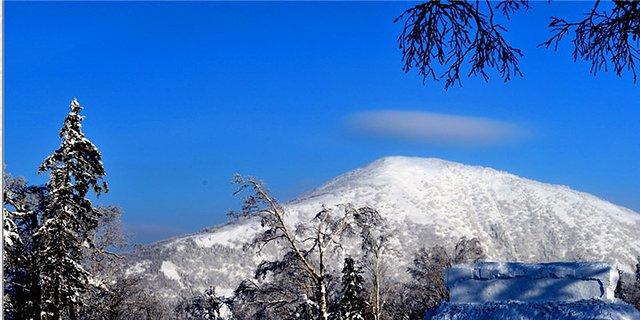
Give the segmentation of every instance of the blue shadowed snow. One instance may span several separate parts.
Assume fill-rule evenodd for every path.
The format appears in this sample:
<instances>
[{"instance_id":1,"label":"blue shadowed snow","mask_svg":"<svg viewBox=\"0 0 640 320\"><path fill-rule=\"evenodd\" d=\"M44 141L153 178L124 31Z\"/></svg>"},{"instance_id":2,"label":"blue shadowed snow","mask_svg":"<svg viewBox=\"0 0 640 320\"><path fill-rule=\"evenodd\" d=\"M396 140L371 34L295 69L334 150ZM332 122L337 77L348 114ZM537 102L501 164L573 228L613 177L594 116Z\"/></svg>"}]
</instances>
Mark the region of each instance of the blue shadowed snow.
<instances>
[{"instance_id":1,"label":"blue shadowed snow","mask_svg":"<svg viewBox=\"0 0 640 320\"><path fill-rule=\"evenodd\" d=\"M631 305L623 303L609 303L596 299L571 302L559 302L531 303L516 301L494 302L480 304L466 303L468 304L442 303L433 315L427 314L424 320L463 320L496 319L542 320L640 320L640 312Z\"/></svg>"},{"instance_id":2,"label":"blue shadowed snow","mask_svg":"<svg viewBox=\"0 0 640 320\"><path fill-rule=\"evenodd\" d=\"M445 279L450 295L449 301L443 303L435 310L425 313L426 320L516 319L520 320L547 319L562 320L566 319L613 320L631 320L640 319L640 312L631 305L621 302L613 297L618 278L618 271L605 263L576 262L534 263L530 264L520 263L483 262L474 264L453 266L445 272Z\"/></svg>"}]
</instances>

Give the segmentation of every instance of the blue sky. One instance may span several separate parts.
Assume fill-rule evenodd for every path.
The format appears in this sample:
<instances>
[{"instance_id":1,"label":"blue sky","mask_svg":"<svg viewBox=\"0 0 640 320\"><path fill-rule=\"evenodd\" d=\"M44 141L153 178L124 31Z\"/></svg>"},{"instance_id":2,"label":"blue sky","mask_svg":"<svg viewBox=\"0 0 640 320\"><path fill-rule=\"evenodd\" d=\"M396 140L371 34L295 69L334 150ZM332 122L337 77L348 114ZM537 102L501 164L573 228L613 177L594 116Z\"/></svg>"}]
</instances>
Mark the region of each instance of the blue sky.
<instances>
[{"instance_id":1,"label":"blue sky","mask_svg":"<svg viewBox=\"0 0 640 320\"><path fill-rule=\"evenodd\" d=\"M47 179L36 174L39 163L58 146L58 132L72 96L76 96L85 107L85 132L103 153L111 192L98 200L101 204L119 204L125 211L124 219L136 242L146 242L224 222L226 212L240 205L229 182L234 172L254 175L263 179L280 199L287 200L337 175L387 155L430 156L466 163L489 166L541 181L562 184L594 194L640 212L640 130L640 88L627 77L619 78L609 73L591 77L587 63L573 63L567 43L556 53L535 47L547 34L548 16L576 17L587 9L590 3L534 3L532 10L515 15L507 37L526 54L521 64L525 77L505 84L494 76L488 84L479 79L464 79L464 86L444 91L441 83L423 82L415 73L404 74L396 41L400 26L391 22L409 3L154 3L6 2L5 7L5 162L7 170L39 184ZM389 128L379 123L382 116L399 125ZM406 122L407 130L393 131ZM433 129L436 123L452 124Z\"/></svg>"}]
</instances>

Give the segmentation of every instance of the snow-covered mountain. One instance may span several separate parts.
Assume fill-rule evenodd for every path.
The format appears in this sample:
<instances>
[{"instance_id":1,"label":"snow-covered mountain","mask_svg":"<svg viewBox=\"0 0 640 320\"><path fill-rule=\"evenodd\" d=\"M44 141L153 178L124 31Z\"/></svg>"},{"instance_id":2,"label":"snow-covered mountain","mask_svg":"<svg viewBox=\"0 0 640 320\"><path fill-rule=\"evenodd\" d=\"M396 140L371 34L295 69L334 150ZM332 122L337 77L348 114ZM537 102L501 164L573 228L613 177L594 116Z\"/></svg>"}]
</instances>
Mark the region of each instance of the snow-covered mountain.
<instances>
[{"instance_id":1,"label":"snow-covered mountain","mask_svg":"<svg viewBox=\"0 0 640 320\"><path fill-rule=\"evenodd\" d=\"M291 222L308 221L323 205L330 206L345 204L375 207L397 231L400 254L395 269L398 277L406 276L404 267L418 248L438 244L450 246L462 236L479 238L491 260L532 262L566 260L594 260L616 264L630 272L640 253L640 214L590 195L563 186L541 183L485 167L471 166L430 158L387 157L340 176L311 192L285 205ZM258 257L252 252L243 252L243 244L250 239L260 227L257 222L249 220L220 226L198 234L175 238L150 245L129 257L128 273L143 275L150 286L168 298L177 296L181 291L200 291L211 285L218 287L218 293L229 294L243 278L250 277L257 263L269 257L269 251Z\"/></svg>"}]
</instances>

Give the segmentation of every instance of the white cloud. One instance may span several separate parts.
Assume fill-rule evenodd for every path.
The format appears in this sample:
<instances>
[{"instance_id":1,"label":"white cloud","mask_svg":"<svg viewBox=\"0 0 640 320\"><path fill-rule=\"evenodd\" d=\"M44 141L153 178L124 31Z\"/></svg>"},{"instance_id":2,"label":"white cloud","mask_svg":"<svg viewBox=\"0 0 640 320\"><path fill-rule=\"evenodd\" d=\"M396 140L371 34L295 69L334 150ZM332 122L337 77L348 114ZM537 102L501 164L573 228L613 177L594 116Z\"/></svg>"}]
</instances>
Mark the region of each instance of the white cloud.
<instances>
[{"instance_id":1,"label":"white cloud","mask_svg":"<svg viewBox=\"0 0 640 320\"><path fill-rule=\"evenodd\" d=\"M360 112L350 115L347 120L350 128L361 134L377 137L399 139L411 141L445 144L470 145L494 145L521 139L527 135L527 131L519 126L512 123L484 118L416 111L402 110L377 110Z\"/></svg>"}]
</instances>

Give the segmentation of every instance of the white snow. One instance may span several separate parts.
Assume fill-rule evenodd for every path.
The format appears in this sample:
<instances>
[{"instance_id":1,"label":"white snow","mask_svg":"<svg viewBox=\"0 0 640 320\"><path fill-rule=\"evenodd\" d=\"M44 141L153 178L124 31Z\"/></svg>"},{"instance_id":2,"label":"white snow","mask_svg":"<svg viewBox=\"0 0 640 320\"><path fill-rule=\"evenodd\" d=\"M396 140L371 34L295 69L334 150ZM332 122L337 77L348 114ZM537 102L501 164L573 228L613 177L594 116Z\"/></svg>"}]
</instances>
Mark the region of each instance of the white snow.
<instances>
[{"instance_id":1,"label":"white snow","mask_svg":"<svg viewBox=\"0 0 640 320\"><path fill-rule=\"evenodd\" d=\"M556 320L640 320L640 312L631 305L623 303L609 303L599 300L582 300L573 302L558 302L532 303L517 301L493 302L478 304L474 303L460 304L444 302L432 314L426 313L424 320L477 320L481 319L522 320L537 320L541 319Z\"/></svg>"},{"instance_id":2,"label":"white snow","mask_svg":"<svg viewBox=\"0 0 640 320\"><path fill-rule=\"evenodd\" d=\"M614 293L618 278L617 270L604 263L590 263L586 262L572 263L565 262L532 264L514 263L483 262L469 265L459 265L449 268L445 273L445 280L449 291L451 303L478 303L502 301L542 302L553 301L573 301L589 299L598 299L611 302L615 300Z\"/></svg>"},{"instance_id":3,"label":"white snow","mask_svg":"<svg viewBox=\"0 0 640 320\"><path fill-rule=\"evenodd\" d=\"M175 264L170 261L163 261L160 270L167 278L172 280L179 281L181 280L181 278L179 274L178 275L177 267Z\"/></svg>"},{"instance_id":4,"label":"white snow","mask_svg":"<svg viewBox=\"0 0 640 320\"><path fill-rule=\"evenodd\" d=\"M151 261L145 260L137 262L128 268L126 269L125 274L126 276L138 274L145 272L149 265L150 265Z\"/></svg>"},{"instance_id":5,"label":"white snow","mask_svg":"<svg viewBox=\"0 0 640 320\"><path fill-rule=\"evenodd\" d=\"M259 224L250 222L240 225L235 225L229 224L216 229L212 233L201 234L193 236L194 243L202 248L209 248L216 244L223 245L242 244L251 239L259 228Z\"/></svg>"}]
</instances>

